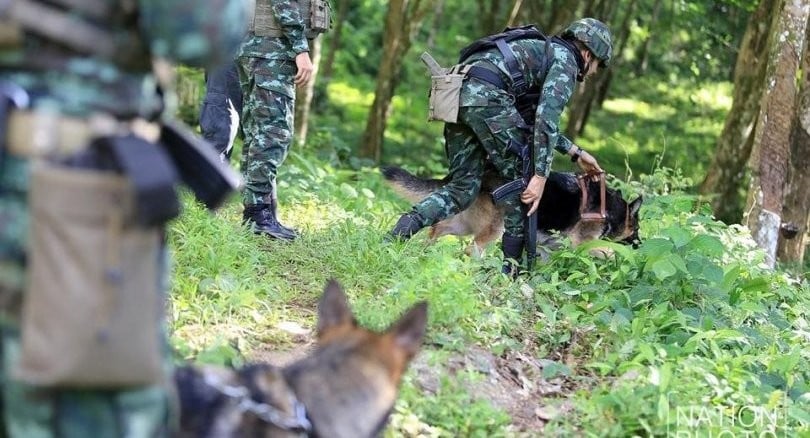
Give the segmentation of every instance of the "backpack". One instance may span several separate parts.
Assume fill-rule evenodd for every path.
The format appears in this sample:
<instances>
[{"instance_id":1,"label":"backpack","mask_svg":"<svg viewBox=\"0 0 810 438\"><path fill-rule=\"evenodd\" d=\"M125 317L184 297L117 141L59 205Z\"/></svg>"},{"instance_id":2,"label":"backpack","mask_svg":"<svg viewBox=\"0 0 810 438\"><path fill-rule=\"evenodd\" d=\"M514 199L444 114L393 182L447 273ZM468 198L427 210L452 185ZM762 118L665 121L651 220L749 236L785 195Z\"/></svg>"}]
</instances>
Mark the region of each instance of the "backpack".
<instances>
[{"instance_id":1,"label":"backpack","mask_svg":"<svg viewBox=\"0 0 810 438\"><path fill-rule=\"evenodd\" d=\"M515 40L524 39L534 39L545 40L546 36L538 29L533 25L527 25L514 28L507 27L500 33L484 37L477 40L460 50L459 63L463 62L473 54L485 50L497 47L496 41L501 39L508 43Z\"/></svg>"},{"instance_id":2,"label":"backpack","mask_svg":"<svg viewBox=\"0 0 810 438\"><path fill-rule=\"evenodd\" d=\"M519 67L514 53L507 43L513 41L523 39L530 39L547 40L546 36L533 25L526 25L515 28L506 28L503 32L478 39L461 50L459 62L462 63L472 55L481 51L498 48L503 58L512 80L513 85L509 91L515 96L518 111L529 126L534 124L534 114L541 91L538 86L529 88ZM498 85L499 79L486 72L479 71L473 71L473 75L488 82ZM548 72L550 52L550 48L547 44L546 55L544 61L544 74Z\"/></svg>"}]
</instances>

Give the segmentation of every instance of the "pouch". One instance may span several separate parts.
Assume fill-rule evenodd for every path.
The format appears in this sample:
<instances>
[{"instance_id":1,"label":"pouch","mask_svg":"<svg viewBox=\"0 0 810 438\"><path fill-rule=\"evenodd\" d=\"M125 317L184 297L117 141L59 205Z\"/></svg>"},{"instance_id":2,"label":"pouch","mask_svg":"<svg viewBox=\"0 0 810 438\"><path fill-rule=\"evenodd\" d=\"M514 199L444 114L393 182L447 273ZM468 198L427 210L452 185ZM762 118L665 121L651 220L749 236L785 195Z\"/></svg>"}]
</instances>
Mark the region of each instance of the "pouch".
<instances>
[{"instance_id":1,"label":"pouch","mask_svg":"<svg viewBox=\"0 0 810 438\"><path fill-rule=\"evenodd\" d=\"M457 123L458 117L461 90L463 81L466 76L469 66L457 66L452 67L445 75L431 75L431 87L429 99L429 110L428 119L431 121L442 121L452 123Z\"/></svg>"},{"instance_id":2,"label":"pouch","mask_svg":"<svg viewBox=\"0 0 810 438\"><path fill-rule=\"evenodd\" d=\"M332 25L331 16L331 7L328 0L311 0L310 7L310 30L316 33L323 33L331 29Z\"/></svg>"},{"instance_id":3,"label":"pouch","mask_svg":"<svg viewBox=\"0 0 810 438\"><path fill-rule=\"evenodd\" d=\"M158 383L163 381L161 320L164 307L159 285L161 242L161 226L143 228L134 224L134 190L126 177L114 172L66 167L42 162L32 165L29 199L30 213L27 290L24 296L21 320L21 357L15 375L23 381L42 386L103 388Z\"/></svg>"}]
</instances>

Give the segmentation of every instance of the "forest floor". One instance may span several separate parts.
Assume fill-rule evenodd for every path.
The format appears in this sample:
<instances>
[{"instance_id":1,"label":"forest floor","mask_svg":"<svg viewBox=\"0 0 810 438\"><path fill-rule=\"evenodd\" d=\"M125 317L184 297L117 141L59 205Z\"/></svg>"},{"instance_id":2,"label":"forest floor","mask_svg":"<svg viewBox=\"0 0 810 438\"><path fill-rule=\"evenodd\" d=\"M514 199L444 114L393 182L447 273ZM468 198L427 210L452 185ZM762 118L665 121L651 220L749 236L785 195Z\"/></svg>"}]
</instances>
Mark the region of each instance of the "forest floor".
<instances>
[{"instance_id":1,"label":"forest floor","mask_svg":"<svg viewBox=\"0 0 810 438\"><path fill-rule=\"evenodd\" d=\"M512 420L512 431L518 433L538 433L546 422L569 411L572 406L565 399L576 390L565 378L547 379L543 377L544 361L535 359L531 352L512 351L500 356L480 347L472 347L463 352L454 352L447 355L442 353L442 360L436 361L433 353L440 351L428 345L424 347L408 369L418 388L428 394L436 394L440 389L440 377L464 372L476 374L479 378L466 380L467 386L466 391L476 399L488 402L491 406L508 413ZM305 356L315 346L314 339L308 334L298 334L291 349L283 350L259 350L250 355L250 361L264 362L283 367Z\"/></svg>"}]
</instances>

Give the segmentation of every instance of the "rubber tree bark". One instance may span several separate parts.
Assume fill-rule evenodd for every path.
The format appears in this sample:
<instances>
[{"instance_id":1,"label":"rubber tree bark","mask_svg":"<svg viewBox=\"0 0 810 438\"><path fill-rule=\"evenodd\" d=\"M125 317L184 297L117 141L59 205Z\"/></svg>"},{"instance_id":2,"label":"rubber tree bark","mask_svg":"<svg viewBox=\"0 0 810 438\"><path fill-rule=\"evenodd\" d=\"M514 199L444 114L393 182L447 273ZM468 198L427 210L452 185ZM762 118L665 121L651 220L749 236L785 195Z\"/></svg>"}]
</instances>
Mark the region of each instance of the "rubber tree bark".
<instances>
[{"instance_id":1,"label":"rubber tree bark","mask_svg":"<svg viewBox=\"0 0 810 438\"><path fill-rule=\"evenodd\" d=\"M784 198L790 151L790 135L796 107L798 93L796 77L804 48L809 9L803 0L788 0L781 3L771 31L767 53L768 65L766 76L766 84L762 99L749 166L752 174L746 205L746 222L754 239L766 254L766 262L771 268L775 265Z\"/></svg>"}]
</instances>

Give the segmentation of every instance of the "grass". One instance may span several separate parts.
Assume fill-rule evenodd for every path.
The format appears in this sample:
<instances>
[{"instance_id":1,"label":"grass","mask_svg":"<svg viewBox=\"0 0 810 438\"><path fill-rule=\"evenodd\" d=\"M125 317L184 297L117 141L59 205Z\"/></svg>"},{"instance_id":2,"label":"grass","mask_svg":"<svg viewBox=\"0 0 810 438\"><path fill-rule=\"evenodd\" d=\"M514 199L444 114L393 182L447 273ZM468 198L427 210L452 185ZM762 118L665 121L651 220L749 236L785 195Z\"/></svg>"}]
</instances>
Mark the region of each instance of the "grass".
<instances>
[{"instance_id":1,"label":"grass","mask_svg":"<svg viewBox=\"0 0 810 438\"><path fill-rule=\"evenodd\" d=\"M636 252L620 246L614 259L592 259L585 248L565 248L514 283L501 275L499 253L493 245L480 260L462 255L466 242L449 236L429 246L424 232L405 244L384 243L383 235L409 206L386 188L378 171L353 158L348 135L357 135L358 106L367 100L363 92L341 91L342 98L358 100L341 113L323 117L306 149L293 153L280 171L281 217L302 231L302 238L289 244L256 238L240 226L241 210L237 198L212 215L185 195L185 214L171 226L170 242L174 257L170 323L173 343L179 358L222 364L238 364L260 351L290 349L296 338L279 326L286 321L313 328L316 302L328 277L342 281L360 323L380 330L419 299L429 301L429 327L423 359L439 379L429 392L414 370L407 374L386 436L512 436L519 433L513 417L476 389L489 374L474 366L452 367L452 357L479 349L505 359L518 352L544 364L534 383L550 382L562 388L556 393L537 397L536 401L554 411L541 433L556 436L701 436L773 432L778 436L810 436L810 285L788 272L766 270L745 228L715 222L704 204L688 192L703 170L695 156L709 156L729 102L726 85L692 90L674 83L662 87L651 82L639 95L609 98L593 120L582 141L618 179L611 180L629 198L643 193L641 233L644 243ZM407 102L397 103L386 157L423 171L442 172L441 149L435 145L408 144L404 119L419 111Z\"/></svg>"}]
</instances>

